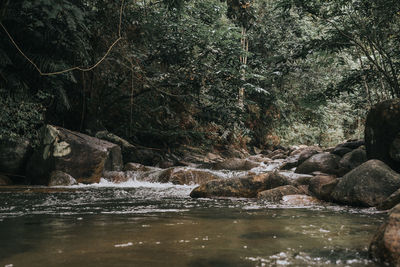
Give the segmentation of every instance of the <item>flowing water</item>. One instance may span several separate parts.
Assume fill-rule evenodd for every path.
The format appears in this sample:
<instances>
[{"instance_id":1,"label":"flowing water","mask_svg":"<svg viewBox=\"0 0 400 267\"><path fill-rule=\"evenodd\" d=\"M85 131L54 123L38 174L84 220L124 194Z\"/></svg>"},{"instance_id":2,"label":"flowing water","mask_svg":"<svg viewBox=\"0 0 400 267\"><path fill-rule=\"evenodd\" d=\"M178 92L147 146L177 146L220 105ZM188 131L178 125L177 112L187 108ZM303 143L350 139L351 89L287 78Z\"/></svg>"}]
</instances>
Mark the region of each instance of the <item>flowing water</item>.
<instances>
[{"instance_id":1,"label":"flowing water","mask_svg":"<svg viewBox=\"0 0 400 267\"><path fill-rule=\"evenodd\" d=\"M368 258L367 248L371 238L386 215L371 209L356 209L329 204L304 206L279 205L246 199L190 199L189 194L194 187L133 181L117 185L104 181L97 185L86 186L82 185L63 188L8 188L0 190L0 266L186 266L375 266Z\"/></svg>"}]
</instances>

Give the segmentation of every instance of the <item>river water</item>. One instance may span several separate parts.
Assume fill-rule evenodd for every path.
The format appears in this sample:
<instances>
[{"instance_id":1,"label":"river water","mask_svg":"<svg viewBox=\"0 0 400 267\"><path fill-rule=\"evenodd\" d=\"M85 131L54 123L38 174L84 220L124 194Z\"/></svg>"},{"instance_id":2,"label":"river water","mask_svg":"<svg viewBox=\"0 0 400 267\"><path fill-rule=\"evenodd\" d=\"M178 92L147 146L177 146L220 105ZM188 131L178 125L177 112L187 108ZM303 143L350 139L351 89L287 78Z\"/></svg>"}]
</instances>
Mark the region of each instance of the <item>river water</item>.
<instances>
[{"instance_id":1,"label":"river water","mask_svg":"<svg viewBox=\"0 0 400 267\"><path fill-rule=\"evenodd\" d=\"M371 209L358 209L320 204L307 206L277 205L245 199L190 199L189 194L194 187L131 181L118 185L103 181L97 185L87 186L81 185L49 190L45 188L12 188L0 190L0 266L204 266L375 266L368 258L367 248L371 238L386 215Z\"/></svg>"}]
</instances>

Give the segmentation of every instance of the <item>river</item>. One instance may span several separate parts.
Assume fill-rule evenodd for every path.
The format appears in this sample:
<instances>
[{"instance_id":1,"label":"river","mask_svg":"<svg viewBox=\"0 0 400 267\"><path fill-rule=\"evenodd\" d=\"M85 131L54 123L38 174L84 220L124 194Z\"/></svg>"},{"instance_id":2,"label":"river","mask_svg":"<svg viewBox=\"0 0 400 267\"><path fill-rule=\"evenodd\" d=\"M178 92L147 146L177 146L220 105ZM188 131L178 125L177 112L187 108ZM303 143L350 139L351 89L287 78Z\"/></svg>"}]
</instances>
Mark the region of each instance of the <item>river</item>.
<instances>
[{"instance_id":1,"label":"river","mask_svg":"<svg viewBox=\"0 0 400 267\"><path fill-rule=\"evenodd\" d=\"M80 185L55 189L23 187L0 190L0 266L170 266L375 266L368 258L367 252L369 241L386 215L373 209L358 209L327 204L316 204L304 206L265 203L247 199L190 199L189 194L194 187L133 181L115 185L105 181L95 185Z\"/></svg>"}]
</instances>

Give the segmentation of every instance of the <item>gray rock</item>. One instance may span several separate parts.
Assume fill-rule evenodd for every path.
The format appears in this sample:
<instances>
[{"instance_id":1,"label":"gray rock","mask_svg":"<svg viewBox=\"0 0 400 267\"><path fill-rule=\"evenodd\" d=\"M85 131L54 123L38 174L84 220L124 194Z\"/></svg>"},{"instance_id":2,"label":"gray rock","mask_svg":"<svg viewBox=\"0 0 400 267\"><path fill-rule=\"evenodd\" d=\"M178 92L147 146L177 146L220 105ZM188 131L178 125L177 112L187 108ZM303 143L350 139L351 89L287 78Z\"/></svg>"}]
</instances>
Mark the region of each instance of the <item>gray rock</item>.
<instances>
[{"instance_id":1,"label":"gray rock","mask_svg":"<svg viewBox=\"0 0 400 267\"><path fill-rule=\"evenodd\" d=\"M344 155L342 159L340 160L339 165L339 175L342 176L358 166L367 161L366 151L363 149L358 148Z\"/></svg>"},{"instance_id":2,"label":"gray rock","mask_svg":"<svg viewBox=\"0 0 400 267\"><path fill-rule=\"evenodd\" d=\"M210 181L194 189L189 195L193 198L218 197L234 197L255 198L259 192L290 184L289 180L285 177L276 172L271 172L269 173L252 176L237 178L223 179Z\"/></svg>"},{"instance_id":3,"label":"gray rock","mask_svg":"<svg viewBox=\"0 0 400 267\"><path fill-rule=\"evenodd\" d=\"M118 171L105 171L103 174L103 178L104 178L109 181L117 184L120 183L126 182L130 179L129 178L126 172Z\"/></svg>"},{"instance_id":4,"label":"gray rock","mask_svg":"<svg viewBox=\"0 0 400 267\"><path fill-rule=\"evenodd\" d=\"M309 174L318 171L329 174L336 174L338 173L338 169L340 158L339 156L333 154L327 153L320 153L311 157L304 162L296 168L296 173Z\"/></svg>"},{"instance_id":5,"label":"gray rock","mask_svg":"<svg viewBox=\"0 0 400 267\"><path fill-rule=\"evenodd\" d=\"M48 186L69 186L77 184L76 180L70 175L61 171L53 171L50 175Z\"/></svg>"},{"instance_id":6,"label":"gray rock","mask_svg":"<svg viewBox=\"0 0 400 267\"><path fill-rule=\"evenodd\" d=\"M340 146L336 147L329 153L337 155L341 157L348 153L349 153L353 150L351 148Z\"/></svg>"},{"instance_id":7,"label":"gray rock","mask_svg":"<svg viewBox=\"0 0 400 267\"><path fill-rule=\"evenodd\" d=\"M309 186L309 192L316 197L321 200L329 201L333 200L331 195L332 193L339 181L339 179L334 176L326 176L320 175L322 176L317 176L310 179Z\"/></svg>"},{"instance_id":8,"label":"gray rock","mask_svg":"<svg viewBox=\"0 0 400 267\"><path fill-rule=\"evenodd\" d=\"M305 161L311 157L316 154L322 153L322 149L318 147L307 147L307 148L302 150L299 154L298 161L298 165L302 164Z\"/></svg>"},{"instance_id":9,"label":"gray rock","mask_svg":"<svg viewBox=\"0 0 400 267\"><path fill-rule=\"evenodd\" d=\"M124 171L148 171L151 169L143 165L142 164L129 162L130 163L126 163L124 167Z\"/></svg>"},{"instance_id":10,"label":"gray rock","mask_svg":"<svg viewBox=\"0 0 400 267\"><path fill-rule=\"evenodd\" d=\"M220 179L222 178L208 171L203 170L189 169L182 168L178 167L174 167L163 171L157 178L154 182L166 183L170 182L174 184L184 185L202 184L214 180Z\"/></svg>"},{"instance_id":11,"label":"gray rock","mask_svg":"<svg viewBox=\"0 0 400 267\"><path fill-rule=\"evenodd\" d=\"M251 170L251 169L256 167L260 165L258 164L260 163L251 161L245 159L233 158L229 159L228 159L222 162L216 163L213 167L213 169L218 170Z\"/></svg>"},{"instance_id":12,"label":"gray rock","mask_svg":"<svg viewBox=\"0 0 400 267\"><path fill-rule=\"evenodd\" d=\"M122 170L122 161L121 150L118 145L79 133L75 132L59 127L48 125L42 129L41 140L41 144L29 161L27 167L27 177L33 184L46 185L49 183L50 174L54 171L61 171L69 174L75 178L80 183L98 183L104 171Z\"/></svg>"},{"instance_id":13,"label":"gray rock","mask_svg":"<svg viewBox=\"0 0 400 267\"><path fill-rule=\"evenodd\" d=\"M258 199L263 200L270 202L277 202L281 201L284 196L289 195L295 195L300 194L300 190L299 190L295 187L291 185L285 185L287 186L282 186L272 189L264 191L258 193L257 197Z\"/></svg>"},{"instance_id":14,"label":"gray rock","mask_svg":"<svg viewBox=\"0 0 400 267\"><path fill-rule=\"evenodd\" d=\"M363 206L367 207L379 205L400 187L400 175L391 169L384 163L378 160L369 160L345 175L339 182L332 193L333 199L337 202L354 206Z\"/></svg>"}]
</instances>

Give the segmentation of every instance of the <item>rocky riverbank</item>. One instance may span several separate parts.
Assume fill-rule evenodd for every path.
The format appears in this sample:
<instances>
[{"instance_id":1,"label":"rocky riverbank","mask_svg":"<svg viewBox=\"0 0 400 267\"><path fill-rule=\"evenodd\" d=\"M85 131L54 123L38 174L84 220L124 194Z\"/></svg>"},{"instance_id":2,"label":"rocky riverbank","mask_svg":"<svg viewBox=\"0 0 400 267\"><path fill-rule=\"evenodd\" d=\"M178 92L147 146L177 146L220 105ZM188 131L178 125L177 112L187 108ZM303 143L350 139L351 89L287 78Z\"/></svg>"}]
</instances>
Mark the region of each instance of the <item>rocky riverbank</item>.
<instances>
[{"instance_id":1,"label":"rocky riverbank","mask_svg":"<svg viewBox=\"0 0 400 267\"><path fill-rule=\"evenodd\" d=\"M32 150L27 139L17 143L5 142L0 143L0 185L7 186L15 184L55 186L68 186L80 183L87 184L98 183L102 178L114 183L121 183L131 180L188 185L198 185L189 195L194 198L222 198L226 197L249 198L256 198L260 201L273 202L290 201L297 203L330 202L358 207L375 207L379 209L388 210L400 203L400 176L398 167L400 163L398 140L400 128L397 118L386 114L400 114L400 101L391 101L378 105L370 112L366 127L366 140L350 140L334 147L324 149L317 146L304 146L280 147L273 150L262 150L253 148L251 153L229 147L224 150L217 150L207 153L195 148L185 147L176 153L162 153L156 150L136 147L125 140L108 132L100 132L94 137L55 126L47 125L42 129L40 146ZM398 208L394 208L385 227L396 239L382 234L382 228L371 246L371 254L377 259L397 264L397 246L389 242L397 242L397 234L393 234L398 227L395 222ZM384 137L390 132L389 141Z\"/></svg>"}]
</instances>

